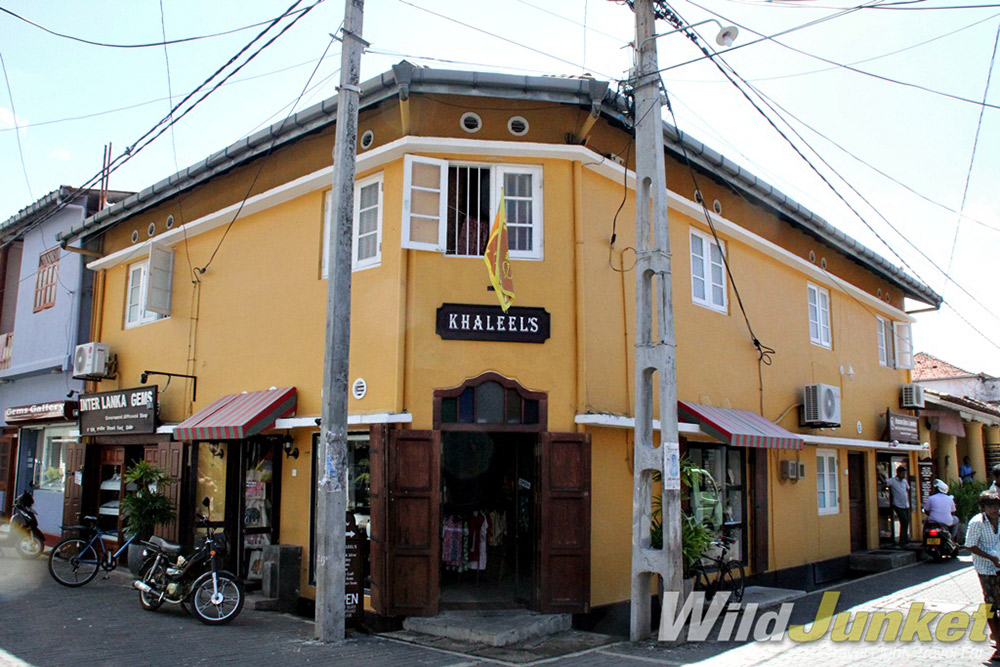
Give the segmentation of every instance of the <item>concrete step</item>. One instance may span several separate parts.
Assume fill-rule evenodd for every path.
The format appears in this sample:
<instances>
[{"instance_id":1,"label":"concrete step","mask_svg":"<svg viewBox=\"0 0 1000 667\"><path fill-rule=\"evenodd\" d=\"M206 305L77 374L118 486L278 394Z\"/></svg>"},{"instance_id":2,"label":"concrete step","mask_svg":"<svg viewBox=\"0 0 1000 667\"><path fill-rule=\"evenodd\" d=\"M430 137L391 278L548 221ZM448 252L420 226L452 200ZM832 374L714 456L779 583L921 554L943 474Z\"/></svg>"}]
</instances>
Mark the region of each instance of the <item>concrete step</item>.
<instances>
[{"instance_id":1,"label":"concrete step","mask_svg":"<svg viewBox=\"0 0 1000 667\"><path fill-rule=\"evenodd\" d=\"M445 611L434 617L411 617L404 620L403 627L408 631L473 643L499 647L556 634L571 629L572 619L571 614L540 614L524 610L477 610L473 611Z\"/></svg>"},{"instance_id":2,"label":"concrete step","mask_svg":"<svg viewBox=\"0 0 1000 667\"><path fill-rule=\"evenodd\" d=\"M859 572L882 572L902 567L917 562L917 555L915 551L908 549L879 549L869 551L855 552L850 555L850 569Z\"/></svg>"}]
</instances>

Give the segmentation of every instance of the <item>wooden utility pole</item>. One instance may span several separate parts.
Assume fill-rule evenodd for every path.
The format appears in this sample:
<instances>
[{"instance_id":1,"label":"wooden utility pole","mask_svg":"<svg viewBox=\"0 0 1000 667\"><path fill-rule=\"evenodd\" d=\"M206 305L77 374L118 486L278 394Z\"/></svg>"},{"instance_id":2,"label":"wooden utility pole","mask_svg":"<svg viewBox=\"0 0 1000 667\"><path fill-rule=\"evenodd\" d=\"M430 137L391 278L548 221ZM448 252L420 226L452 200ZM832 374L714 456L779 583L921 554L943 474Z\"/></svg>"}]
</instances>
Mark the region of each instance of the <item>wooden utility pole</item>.
<instances>
[{"instance_id":1,"label":"wooden utility pole","mask_svg":"<svg viewBox=\"0 0 1000 667\"><path fill-rule=\"evenodd\" d=\"M636 640L651 633L651 599L656 576L662 577L663 591L680 591L682 578L679 450L675 348L663 137L662 107L655 35L654 0L634 0L637 63L634 85L636 128L636 272L635 436L630 638ZM662 480L662 549L654 549L649 545L654 473L659 473ZM660 447L653 446L653 385L655 375L659 388Z\"/></svg>"},{"instance_id":2,"label":"wooden utility pole","mask_svg":"<svg viewBox=\"0 0 1000 667\"><path fill-rule=\"evenodd\" d=\"M360 69L361 54L366 44L361 38L364 0L346 0L340 86L338 96L331 209L331 227L328 246L329 260L325 355L320 450L321 469L317 471L316 501L318 548L316 567L317 591L315 629L315 637L322 642L339 642L345 638L345 541L348 397L352 264L352 238Z\"/></svg>"}]
</instances>

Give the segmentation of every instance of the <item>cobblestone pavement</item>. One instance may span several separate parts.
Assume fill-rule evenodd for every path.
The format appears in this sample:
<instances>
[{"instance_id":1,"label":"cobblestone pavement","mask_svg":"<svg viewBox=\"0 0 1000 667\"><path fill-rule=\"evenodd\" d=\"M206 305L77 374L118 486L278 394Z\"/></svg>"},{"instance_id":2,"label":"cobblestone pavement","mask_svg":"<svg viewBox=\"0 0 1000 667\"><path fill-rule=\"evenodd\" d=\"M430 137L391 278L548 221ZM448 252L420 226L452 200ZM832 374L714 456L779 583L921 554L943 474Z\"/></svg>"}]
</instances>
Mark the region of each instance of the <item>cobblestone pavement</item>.
<instances>
[{"instance_id":1,"label":"cobblestone pavement","mask_svg":"<svg viewBox=\"0 0 1000 667\"><path fill-rule=\"evenodd\" d=\"M0 666L118 665L124 662L143 665L258 664L390 665L398 667L534 664L580 667L607 665L806 665L811 667L863 665L973 665L983 663L993 651L987 642L959 641L833 642L828 637L808 643L785 641L731 642L710 641L668 646L651 640L636 642L620 641L580 650L565 641L568 653L540 658L528 647L516 647L503 659L472 655L472 651L448 650L357 633L338 645L325 645L312 640L313 623L295 616L247 609L228 627L208 627L171 606L154 613L142 611L126 573L117 572L78 589L61 588L49 577L44 560L22 562L6 549L0 556ZM836 586L841 595L836 611L906 611L914 601L924 603L924 612L975 611L981 597L977 579L967 559L945 564L922 564ZM795 602L790 620L793 625L813 621L821 599L819 591Z\"/></svg>"}]
</instances>

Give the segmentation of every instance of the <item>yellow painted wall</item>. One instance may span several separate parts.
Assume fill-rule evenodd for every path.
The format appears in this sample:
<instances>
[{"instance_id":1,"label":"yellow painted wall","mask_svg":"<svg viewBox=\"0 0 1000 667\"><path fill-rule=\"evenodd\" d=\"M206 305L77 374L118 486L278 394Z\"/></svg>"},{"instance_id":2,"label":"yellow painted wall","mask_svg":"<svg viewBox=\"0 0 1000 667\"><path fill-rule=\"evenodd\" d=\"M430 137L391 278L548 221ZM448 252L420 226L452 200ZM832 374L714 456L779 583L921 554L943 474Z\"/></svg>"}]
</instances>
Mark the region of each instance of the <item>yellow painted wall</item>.
<instances>
[{"instance_id":1,"label":"yellow painted wall","mask_svg":"<svg viewBox=\"0 0 1000 667\"><path fill-rule=\"evenodd\" d=\"M443 341L435 332L435 311L443 302L495 304L482 260L400 249L403 168L401 158L376 169L384 174L381 266L353 273L351 378L365 377L369 390L364 400L350 399L351 414L408 411L415 429L432 428L432 390L452 387L489 369L513 378L529 389L548 392L549 431L577 431L573 416L584 411L633 415L634 274L634 196L630 190L617 220L615 249L608 248L613 222L624 192L623 184L561 159L506 160L544 167L544 261L513 261L517 305L543 307L551 314L552 336L544 345ZM298 416L320 414L326 283L320 276L323 192L314 192L238 220L227 233L223 226L176 245L172 317L133 329L123 329L127 265L107 269L96 329L119 357L118 380L101 383L101 390L137 385L144 367L198 374L198 401L192 406L185 385L176 382L161 394L163 420L175 423L224 394L277 386L298 387ZM906 372L879 368L872 308L830 286L834 349L827 350L809 343L805 275L738 241L723 236L734 275L757 338L774 349L773 364L760 366L731 286L727 314L691 304L689 228L707 231L704 222L670 211L679 396L684 400L755 411L796 431L799 391L805 383L822 382L842 387L843 426L821 434L878 440L885 406L894 405ZM816 516L815 447L769 455L769 508L772 569L845 555L849 550L846 476L841 473L841 512L831 516ZM615 602L629 597L632 480L626 432L593 428L592 605ZM528 119L532 130L523 140L563 143L565 134L579 126L585 111L518 102L413 96L410 103L413 135L508 140L505 121L514 111ZM803 258L814 248L839 278L874 293L884 283L844 258L702 178L707 201L719 197L725 215ZM130 234L173 215L181 222L195 219L242 199L258 166L236 170L112 229L104 238L105 254L131 245ZM308 546L310 430L293 432L300 457L285 464L282 481L281 542ZM333 135L324 131L268 157L254 194L328 165ZM359 134L373 128L376 148L399 135L398 105L392 101L362 116ZM598 153L626 154L630 137L601 121L588 141ZM778 460L793 455L807 464L807 478L794 484L777 477ZM473 136L457 127L462 111L477 105L485 127ZM683 196L691 197L690 177L671 159L668 180ZM218 248L210 267L193 285L190 266L203 266ZM498 162L495 157L439 154L466 162ZM857 372L853 382L841 377L841 365ZM841 472L847 469L846 450L837 449ZM574 215L580 215L580 237L575 237ZM582 359L577 359L577 335L581 336ZM875 535L872 508L868 533Z\"/></svg>"}]
</instances>

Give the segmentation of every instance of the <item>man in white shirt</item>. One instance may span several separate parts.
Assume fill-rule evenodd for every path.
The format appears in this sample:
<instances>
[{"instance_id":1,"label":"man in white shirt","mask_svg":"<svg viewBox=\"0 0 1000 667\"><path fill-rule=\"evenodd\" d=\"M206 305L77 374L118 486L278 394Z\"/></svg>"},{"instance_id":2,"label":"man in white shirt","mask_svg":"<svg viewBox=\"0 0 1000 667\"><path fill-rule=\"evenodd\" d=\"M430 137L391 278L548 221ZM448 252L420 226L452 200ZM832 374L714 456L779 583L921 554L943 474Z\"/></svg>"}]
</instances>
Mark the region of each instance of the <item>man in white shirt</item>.
<instances>
[{"instance_id":1,"label":"man in white shirt","mask_svg":"<svg viewBox=\"0 0 1000 667\"><path fill-rule=\"evenodd\" d=\"M890 492L890 504L899 525L899 536L897 544L901 546L907 545L909 541L910 506L909 497L910 485L906 478L907 468L901 464L896 470L895 476L889 479L886 484Z\"/></svg>"},{"instance_id":2,"label":"man in white shirt","mask_svg":"<svg viewBox=\"0 0 1000 667\"><path fill-rule=\"evenodd\" d=\"M1000 620L998 616L1000 596L998 589L998 573L1000 566L1000 525L997 520L1000 516L1000 495L993 491L986 490L979 497L979 504L982 511L970 520L966 536L965 545L972 555L973 564L980 581L985 603L991 605L992 611L991 617L988 621L992 639L995 643L1000 635ZM1000 649L996 649L990 660L1000 663Z\"/></svg>"},{"instance_id":3,"label":"man in white shirt","mask_svg":"<svg viewBox=\"0 0 1000 667\"><path fill-rule=\"evenodd\" d=\"M957 508L953 496L948 494L948 485L940 479L936 479L933 485L934 493L924 500L923 512L928 515L928 520L933 521L943 526L947 526L953 538L956 536L958 527Z\"/></svg>"}]
</instances>

